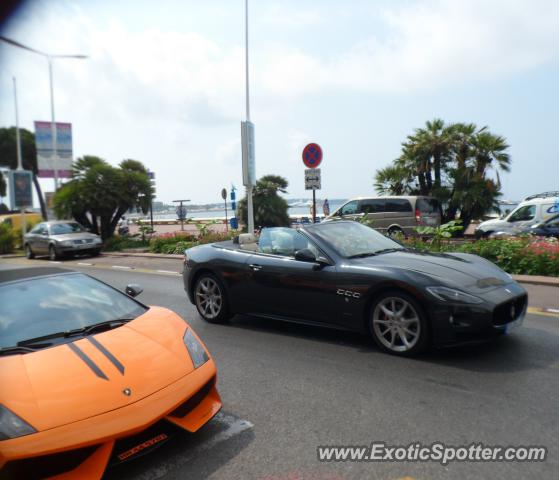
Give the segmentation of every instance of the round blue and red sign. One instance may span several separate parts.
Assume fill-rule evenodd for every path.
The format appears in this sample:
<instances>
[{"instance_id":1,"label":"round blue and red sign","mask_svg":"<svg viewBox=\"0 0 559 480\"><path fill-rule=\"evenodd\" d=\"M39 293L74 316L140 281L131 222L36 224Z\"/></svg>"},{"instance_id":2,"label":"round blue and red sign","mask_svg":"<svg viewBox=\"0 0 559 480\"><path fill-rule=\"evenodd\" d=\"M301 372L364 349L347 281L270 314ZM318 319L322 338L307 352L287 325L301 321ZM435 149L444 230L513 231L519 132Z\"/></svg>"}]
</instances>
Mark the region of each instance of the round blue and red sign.
<instances>
[{"instance_id":1,"label":"round blue and red sign","mask_svg":"<svg viewBox=\"0 0 559 480\"><path fill-rule=\"evenodd\" d=\"M321 148L318 144L314 143L310 143L303 149L302 158L304 163L306 167L311 169L316 168L320 165L323 157L323 153Z\"/></svg>"}]
</instances>

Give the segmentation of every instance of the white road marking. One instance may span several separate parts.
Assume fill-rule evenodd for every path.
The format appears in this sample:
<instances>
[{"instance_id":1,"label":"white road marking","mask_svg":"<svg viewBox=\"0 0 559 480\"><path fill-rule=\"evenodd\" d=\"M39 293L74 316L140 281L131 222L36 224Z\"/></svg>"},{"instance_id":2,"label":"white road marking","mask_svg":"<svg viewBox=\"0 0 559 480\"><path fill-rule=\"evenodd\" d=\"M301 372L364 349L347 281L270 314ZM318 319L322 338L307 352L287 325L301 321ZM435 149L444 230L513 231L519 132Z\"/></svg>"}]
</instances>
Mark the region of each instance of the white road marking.
<instances>
[{"instance_id":1,"label":"white road marking","mask_svg":"<svg viewBox=\"0 0 559 480\"><path fill-rule=\"evenodd\" d=\"M164 273L171 274L180 275L180 273L175 271L163 270L155 270L160 273Z\"/></svg>"},{"instance_id":2,"label":"white road marking","mask_svg":"<svg viewBox=\"0 0 559 480\"><path fill-rule=\"evenodd\" d=\"M132 268L133 267L125 266L117 266L113 265L112 267L111 265L111 268L120 269L131 270Z\"/></svg>"},{"instance_id":3,"label":"white road marking","mask_svg":"<svg viewBox=\"0 0 559 480\"><path fill-rule=\"evenodd\" d=\"M211 422L217 422L225 425L228 427L217 434L191 449L184 455L178 455L171 459L163 465L148 471L137 477L140 480L156 480L161 478L168 474L171 470L176 471L177 468L189 462L195 457L219 444L236 436L247 430L251 429L254 425L250 422L246 420L240 419L235 416L219 412Z\"/></svg>"},{"instance_id":4,"label":"white road marking","mask_svg":"<svg viewBox=\"0 0 559 480\"><path fill-rule=\"evenodd\" d=\"M94 265L92 263L78 262L77 265L86 266L90 266Z\"/></svg>"},{"instance_id":5,"label":"white road marking","mask_svg":"<svg viewBox=\"0 0 559 480\"><path fill-rule=\"evenodd\" d=\"M554 313L558 313L559 315L559 309L547 308L548 309L544 309L548 312Z\"/></svg>"},{"instance_id":6,"label":"white road marking","mask_svg":"<svg viewBox=\"0 0 559 480\"><path fill-rule=\"evenodd\" d=\"M59 261L49 261L49 263L54 264L60 264L64 262Z\"/></svg>"}]
</instances>

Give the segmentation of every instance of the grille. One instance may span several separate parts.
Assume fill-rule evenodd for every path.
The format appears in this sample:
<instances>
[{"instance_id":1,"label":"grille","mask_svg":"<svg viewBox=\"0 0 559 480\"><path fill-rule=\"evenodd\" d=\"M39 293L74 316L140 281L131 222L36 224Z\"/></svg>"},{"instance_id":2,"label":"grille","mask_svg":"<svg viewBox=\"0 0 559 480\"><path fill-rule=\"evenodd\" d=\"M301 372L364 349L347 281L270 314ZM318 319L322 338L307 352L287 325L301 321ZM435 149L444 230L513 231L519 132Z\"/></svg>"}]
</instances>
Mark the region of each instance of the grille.
<instances>
[{"instance_id":1,"label":"grille","mask_svg":"<svg viewBox=\"0 0 559 480\"><path fill-rule=\"evenodd\" d=\"M182 418L192 411L195 407L199 405L203 399L207 396L210 391L215 384L216 380L215 375L210 381L205 384L202 388L191 397L169 414L172 416Z\"/></svg>"},{"instance_id":2,"label":"grille","mask_svg":"<svg viewBox=\"0 0 559 480\"><path fill-rule=\"evenodd\" d=\"M23 479L30 480L41 479L61 474L75 469L89 457L99 447L96 445L89 447L47 455L8 462L0 472L0 480L15 479Z\"/></svg>"},{"instance_id":3,"label":"grille","mask_svg":"<svg viewBox=\"0 0 559 480\"><path fill-rule=\"evenodd\" d=\"M523 295L512 300L499 305L495 309L493 313L493 324L497 326L502 326L515 320L523 314L527 305L527 295Z\"/></svg>"}]
</instances>

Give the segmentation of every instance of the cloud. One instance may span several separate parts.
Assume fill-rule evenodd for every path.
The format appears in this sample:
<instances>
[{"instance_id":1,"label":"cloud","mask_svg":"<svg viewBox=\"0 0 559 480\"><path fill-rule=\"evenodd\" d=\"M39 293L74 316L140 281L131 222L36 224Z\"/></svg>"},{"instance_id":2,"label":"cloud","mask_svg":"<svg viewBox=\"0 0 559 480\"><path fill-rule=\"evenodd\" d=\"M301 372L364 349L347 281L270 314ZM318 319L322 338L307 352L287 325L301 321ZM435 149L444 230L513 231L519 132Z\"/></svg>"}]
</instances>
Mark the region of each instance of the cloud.
<instances>
[{"instance_id":1,"label":"cloud","mask_svg":"<svg viewBox=\"0 0 559 480\"><path fill-rule=\"evenodd\" d=\"M379 16L385 28L383 37L369 35L336 56L320 58L299 48L286 48L274 51L274 61L261 66L261 79L270 91L283 96L306 94L321 91L346 90L380 93L389 92L412 93L448 86L454 83L483 82L515 73L532 69L551 61L556 61L559 55L559 3L552 0L536 2L516 1L449 0L422 2L384 9Z\"/></svg>"}]
</instances>

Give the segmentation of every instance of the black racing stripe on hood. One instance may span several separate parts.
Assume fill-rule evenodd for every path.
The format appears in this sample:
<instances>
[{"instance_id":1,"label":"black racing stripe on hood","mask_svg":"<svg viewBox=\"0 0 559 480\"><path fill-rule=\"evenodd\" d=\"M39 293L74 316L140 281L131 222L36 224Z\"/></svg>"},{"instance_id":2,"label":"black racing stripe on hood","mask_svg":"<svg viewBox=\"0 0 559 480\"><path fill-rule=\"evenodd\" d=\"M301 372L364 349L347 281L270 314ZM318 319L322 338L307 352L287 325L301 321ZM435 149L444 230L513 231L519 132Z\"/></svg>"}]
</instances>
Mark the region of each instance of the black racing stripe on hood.
<instances>
[{"instance_id":1,"label":"black racing stripe on hood","mask_svg":"<svg viewBox=\"0 0 559 480\"><path fill-rule=\"evenodd\" d=\"M103 379L108 380L108 378L100 368L76 345L73 343L68 343L67 345L98 377Z\"/></svg>"},{"instance_id":2,"label":"black racing stripe on hood","mask_svg":"<svg viewBox=\"0 0 559 480\"><path fill-rule=\"evenodd\" d=\"M103 345L97 340L93 337L85 337L91 343L102 353L103 353L119 371L123 376L124 374L125 368L123 364Z\"/></svg>"}]
</instances>

